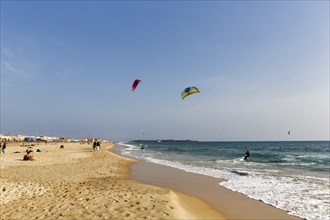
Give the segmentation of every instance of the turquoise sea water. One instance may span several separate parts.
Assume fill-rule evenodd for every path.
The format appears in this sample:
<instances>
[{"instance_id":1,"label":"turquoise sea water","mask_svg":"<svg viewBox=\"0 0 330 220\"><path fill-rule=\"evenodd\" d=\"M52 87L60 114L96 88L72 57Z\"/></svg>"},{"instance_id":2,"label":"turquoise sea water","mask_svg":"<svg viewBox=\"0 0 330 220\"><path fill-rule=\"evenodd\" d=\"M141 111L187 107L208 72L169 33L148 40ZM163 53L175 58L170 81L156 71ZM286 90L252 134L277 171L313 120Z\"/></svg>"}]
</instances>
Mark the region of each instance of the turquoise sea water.
<instances>
[{"instance_id":1,"label":"turquoise sea water","mask_svg":"<svg viewBox=\"0 0 330 220\"><path fill-rule=\"evenodd\" d=\"M136 141L135 142L121 143L119 149L123 155L151 162L181 169L189 172L201 174L223 179L226 181L219 182L219 184L232 190L240 192L252 198L257 199L287 211L293 215L308 219L330 219L330 141L282 142L205 142L183 141L150 142ZM250 160L244 161L242 158L247 148L250 152ZM145 149L140 149L142 145Z\"/></svg>"}]
</instances>

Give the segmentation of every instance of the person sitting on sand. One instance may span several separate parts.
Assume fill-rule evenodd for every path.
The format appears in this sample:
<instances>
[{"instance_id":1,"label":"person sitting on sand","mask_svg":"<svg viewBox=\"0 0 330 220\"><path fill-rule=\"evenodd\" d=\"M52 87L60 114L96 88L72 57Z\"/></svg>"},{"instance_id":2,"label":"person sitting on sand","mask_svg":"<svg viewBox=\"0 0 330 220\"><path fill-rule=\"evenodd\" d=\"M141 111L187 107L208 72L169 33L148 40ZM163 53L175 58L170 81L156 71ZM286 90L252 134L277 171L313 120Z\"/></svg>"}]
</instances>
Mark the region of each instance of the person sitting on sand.
<instances>
[{"instance_id":1,"label":"person sitting on sand","mask_svg":"<svg viewBox=\"0 0 330 220\"><path fill-rule=\"evenodd\" d=\"M33 152L33 148L30 146L29 146L26 151L27 153L32 152Z\"/></svg>"},{"instance_id":2,"label":"person sitting on sand","mask_svg":"<svg viewBox=\"0 0 330 220\"><path fill-rule=\"evenodd\" d=\"M32 153L29 151L25 156L24 154L23 160L27 161L28 160L34 161L32 160L34 160L33 156L29 153Z\"/></svg>"}]
</instances>

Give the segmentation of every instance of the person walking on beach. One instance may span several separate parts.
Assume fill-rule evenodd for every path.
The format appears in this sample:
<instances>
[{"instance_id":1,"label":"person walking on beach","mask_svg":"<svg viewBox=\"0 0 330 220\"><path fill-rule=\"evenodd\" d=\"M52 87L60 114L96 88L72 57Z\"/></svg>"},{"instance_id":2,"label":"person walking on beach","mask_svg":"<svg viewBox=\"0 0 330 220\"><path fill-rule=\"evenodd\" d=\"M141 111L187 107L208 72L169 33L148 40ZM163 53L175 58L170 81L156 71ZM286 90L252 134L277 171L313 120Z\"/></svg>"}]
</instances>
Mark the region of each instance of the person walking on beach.
<instances>
[{"instance_id":1,"label":"person walking on beach","mask_svg":"<svg viewBox=\"0 0 330 220\"><path fill-rule=\"evenodd\" d=\"M100 142L98 140L96 143L96 150L100 150Z\"/></svg>"},{"instance_id":2,"label":"person walking on beach","mask_svg":"<svg viewBox=\"0 0 330 220\"><path fill-rule=\"evenodd\" d=\"M6 147L6 142L4 142L1 149L2 153L5 153Z\"/></svg>"},{"instance_id":3,"label":"person walking on beach","mask_svg":"<svg viewBox=\"0 0 330 220\"><path fill-rule=\"evenodd\" d=\"M94 140L93 145L94 152L96 149L96 142Z\"/></svg>"}]
</instances>

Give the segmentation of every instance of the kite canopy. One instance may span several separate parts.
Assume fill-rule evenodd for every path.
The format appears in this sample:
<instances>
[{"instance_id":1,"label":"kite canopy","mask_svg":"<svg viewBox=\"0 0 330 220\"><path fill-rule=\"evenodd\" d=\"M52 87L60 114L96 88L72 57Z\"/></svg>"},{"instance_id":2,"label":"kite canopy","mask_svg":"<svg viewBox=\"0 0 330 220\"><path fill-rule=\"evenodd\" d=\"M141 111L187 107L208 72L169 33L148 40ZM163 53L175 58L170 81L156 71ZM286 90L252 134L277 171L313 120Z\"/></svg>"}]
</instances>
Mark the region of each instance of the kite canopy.
<instances>
[{"instance_id":1,"label":"kite canopy","mask_svg":"<svg viewBox=\"0 0 330 220\"><path fill-rule=\"evenodd\" d=\"M182 99L183 99L190 95L195 93L199 93L201 91L196 87L187 87L181 94Z\"/></svg>"},{"instance_id":2,"label":"kite canopy","mask_svg":"<svg viewBox=\"0 0 330 220\"><path fill-rule=\"evenodd\" d=\"M132 91L134 91L139 83L142 81L138 79L137 79L133 82L132 87Z\"/></svg>"}]
</instances>

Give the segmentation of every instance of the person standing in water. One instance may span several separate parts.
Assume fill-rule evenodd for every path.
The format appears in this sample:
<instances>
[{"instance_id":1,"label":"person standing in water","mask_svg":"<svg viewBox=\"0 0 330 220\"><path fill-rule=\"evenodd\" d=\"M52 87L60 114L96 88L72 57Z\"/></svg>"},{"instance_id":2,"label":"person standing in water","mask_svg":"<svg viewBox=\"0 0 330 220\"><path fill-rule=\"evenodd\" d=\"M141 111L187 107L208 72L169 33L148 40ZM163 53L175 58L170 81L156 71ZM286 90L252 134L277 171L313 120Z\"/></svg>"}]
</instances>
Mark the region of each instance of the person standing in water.
<instances>
[{"instance_id":1,"label":"person standing in water","mask_svg":"<svg viewBox=\"0 0 330 220\"><path fill-rule=\"evenodd\" d=\"M246 150L244 157L244 160L246 160L250 158L250 154L249 150Z\"/></svg>"}]
</instances>

